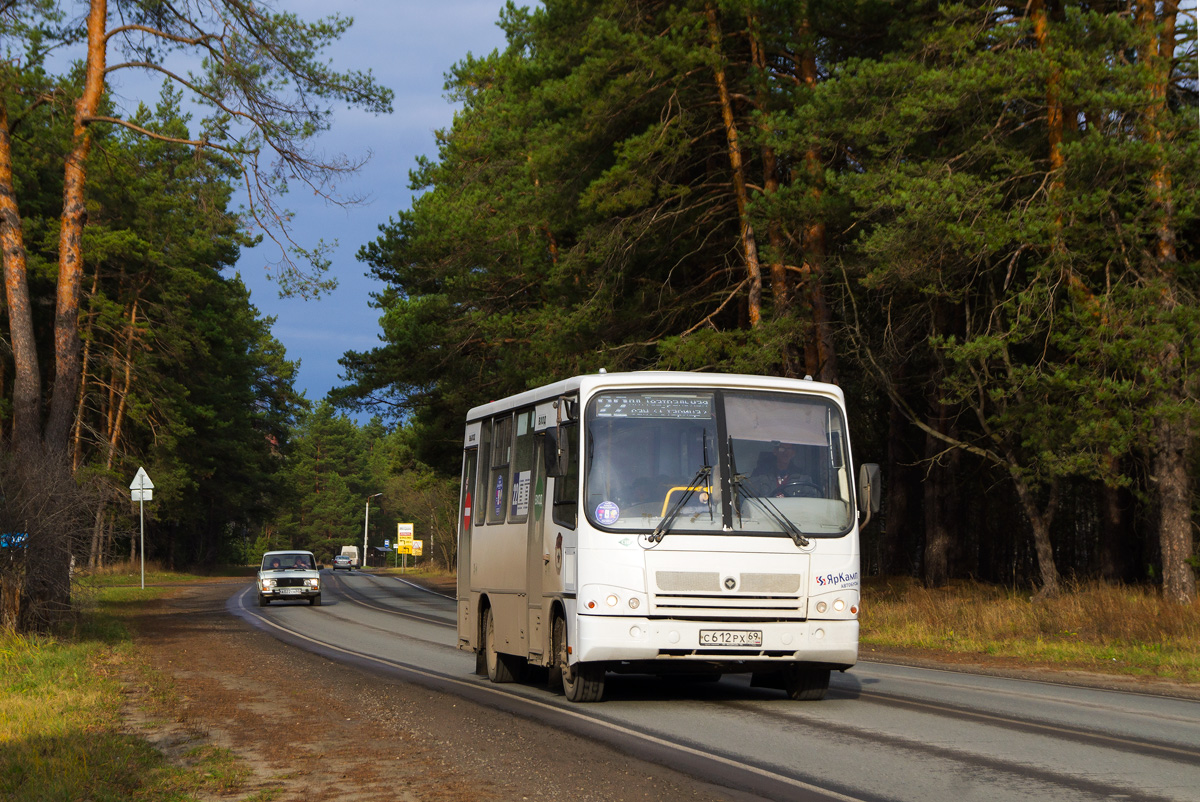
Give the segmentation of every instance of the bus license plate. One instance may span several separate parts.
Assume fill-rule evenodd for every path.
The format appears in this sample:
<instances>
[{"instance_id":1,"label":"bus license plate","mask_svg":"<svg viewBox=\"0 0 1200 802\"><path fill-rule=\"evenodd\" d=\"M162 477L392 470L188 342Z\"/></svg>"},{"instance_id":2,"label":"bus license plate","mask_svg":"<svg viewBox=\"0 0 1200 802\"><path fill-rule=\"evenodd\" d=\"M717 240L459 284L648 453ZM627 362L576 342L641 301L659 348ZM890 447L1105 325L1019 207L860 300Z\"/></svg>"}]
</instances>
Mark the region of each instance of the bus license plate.
<instances>
[{"instance_id":1,"label":"bus license plate","mask_svg":"<svg viewBox=\"0 0 1200 802\"><path fill-rule=\"evenodd\" d=\"M761 647L763 642L761 630L740 631L736 630L701 630L699 634L699 641L701 646L728 646Z\"/></svg>"}]
</instances>

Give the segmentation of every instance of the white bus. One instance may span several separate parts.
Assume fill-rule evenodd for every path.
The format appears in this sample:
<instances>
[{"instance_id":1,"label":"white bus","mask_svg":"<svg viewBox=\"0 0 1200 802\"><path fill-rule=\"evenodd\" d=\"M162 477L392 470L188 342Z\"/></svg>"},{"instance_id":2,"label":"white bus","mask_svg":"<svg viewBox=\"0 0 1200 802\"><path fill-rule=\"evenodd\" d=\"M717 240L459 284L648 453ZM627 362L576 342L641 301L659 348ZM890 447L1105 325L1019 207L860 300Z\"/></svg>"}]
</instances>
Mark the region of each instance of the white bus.
<instances>
[{"instance_id":1,"label":"white bus","mask_svg":"<svg viewBox=\"0 0 1200 802\"><path fill-rule=\"evenodd\" d=\"M845 670L858 660L860 584L859 518L879 509L878 466L865 464L854 489L843 393L837 386L807 380L680 372L603 373L579 376L471 409L466 420L459 527L457 602L459 648L477 654L477 670L496 682L514 681L530 665L549 667L550 684L573 701L599 701L608 672L645 673L711 680L725 673L751 673L753 684L784 689L792 699L823 699L832 669Z\"/></svg>"}]
</instances>

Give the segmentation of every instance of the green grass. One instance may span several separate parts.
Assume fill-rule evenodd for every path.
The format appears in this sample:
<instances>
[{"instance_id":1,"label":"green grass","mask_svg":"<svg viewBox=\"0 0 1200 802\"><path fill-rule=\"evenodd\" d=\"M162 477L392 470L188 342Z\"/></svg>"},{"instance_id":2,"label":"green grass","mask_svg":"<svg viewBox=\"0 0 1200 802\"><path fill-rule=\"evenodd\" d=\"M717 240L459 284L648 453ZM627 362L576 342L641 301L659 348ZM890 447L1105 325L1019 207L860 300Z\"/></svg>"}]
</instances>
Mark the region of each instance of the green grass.
<instances>
[{"instance_id":1,"label":"green grass","mask_svg":"<svg viewBox=\"0 0 1200 802\"><path fill-rule=\"evenodd\" d=\"M122 727L123 674L149 686L159 705L171 703L170 686L152 677L137 657L124 622L111 611L114 604L151 600L165 590L120 589L100 590L95 609L78 618L72 632L58 636L20 636L0 632L0 799L22 802L49 800L88 800L102 802L134 799L167 802L236 792L249 772L231 752L208 745L194 749L180 760L172 763L143 738Z\"/></svg>"},{"instance_id":2,"label":"green grass","mask_svg":"<svg viewBox=\"0 0 1200 802\"><path fill-rule=\"evenodd\" d=\"M1161 678L1192 683L1200 683L1200 602L1185 606L1165 601L1154 590L1094 583L1072 588L1054 600L1031 599L1028 593L974 583L956 583L944 588L928 589L909 579L870 580L863 589L862 636L863 652L873 648L893 649L930 657L949 654L958 657L975 656L1012 663Z\"/></svg>"},{"instance_id":3,"label":"green grass","mask_svg":"<svg viewBox=\"0 0 1200 802\"><path fill-rule=\"evenodd\" d=\"M78 582L84 586L101 588L134 585L140 588L142 580L142 568L138 561L111 564L98 569L82 570L78 572ZM204 575L184 573L166 569L160 564L152 561L145 564L145 585L175 584L215 577L254 577L256 570L255 566L222 566Z\"/></svg>"}]
</instances>

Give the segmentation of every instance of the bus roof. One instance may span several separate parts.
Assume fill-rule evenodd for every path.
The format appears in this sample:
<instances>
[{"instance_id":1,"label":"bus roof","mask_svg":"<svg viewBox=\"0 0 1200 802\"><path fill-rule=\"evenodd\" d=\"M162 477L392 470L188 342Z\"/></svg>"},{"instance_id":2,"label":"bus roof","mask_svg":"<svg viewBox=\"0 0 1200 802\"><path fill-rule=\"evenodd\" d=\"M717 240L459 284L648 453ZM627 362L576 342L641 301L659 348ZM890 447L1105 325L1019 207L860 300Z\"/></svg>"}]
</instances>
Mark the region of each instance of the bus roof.
<instances>
[{"instance_id":1,"label":"bus roof","mask_svg":"<svg viewBox=\"0 0 1200 802\"><path fill-rule=\"evenodd\" d=\"M468 411L466 421L471 422L513 409L576 393L587 396L597 389L614 388L714 387L736 389L776 390L808 393L830 397L836 400L840 406L844 406L844 394L839 386L810 380L740 374L673 371L636 371L632 372L600 373L579 375L475 407Z\"/></svg>"}]
</instances>

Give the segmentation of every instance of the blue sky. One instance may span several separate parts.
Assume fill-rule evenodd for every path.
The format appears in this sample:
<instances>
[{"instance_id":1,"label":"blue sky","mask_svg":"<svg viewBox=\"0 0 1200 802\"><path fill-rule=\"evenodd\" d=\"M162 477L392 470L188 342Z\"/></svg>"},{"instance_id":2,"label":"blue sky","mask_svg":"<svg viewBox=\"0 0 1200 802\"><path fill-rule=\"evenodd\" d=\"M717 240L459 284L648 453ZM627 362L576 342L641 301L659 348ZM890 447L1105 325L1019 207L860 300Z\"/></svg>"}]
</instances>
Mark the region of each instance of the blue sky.
<instances>
[{"instance_id":1,"label":"blue sky","mask_svg":"<svg viewBox=\"0 0 1200 802\"><path fill-rule=\"evenodd\" d=\"M344 195L366 195L369 203L344 209L298 191L284 199L283 205L295 212L296 239L307 247L321 239L338 242L330 272L338 278L339 289L317 300L279 299L277 286L266 278L265 265L279 256L273 243L244 252L236 267L252 292L252 302L263 315L277 317L272 333L285 345L289 359L301 361L297 386L315 403L332 387L340 385L338 358L348 350L364 351L379 345L379 310L369 307L369 294L383 287L365 274L368 268L354 257L360 247L378 236L378 226L412 203L407 176L418 155L436 156L434 130L450 126L456 108L444 98L444 74L469 52L481 56L505 45L502 31L495 25L504 0L442 0L433 3L404 0L343 0L333 6L325 0L291 0L285 6L307 20L326 15L334 8L354 18L354 26L328 54L338 69L372 70L379 82L395 91L394 113L383 117L343 108L336 109L331 129L318 144L323 151L359 157L372 152L369 164L341 188Z\"/></svg>"}]
</instances>

